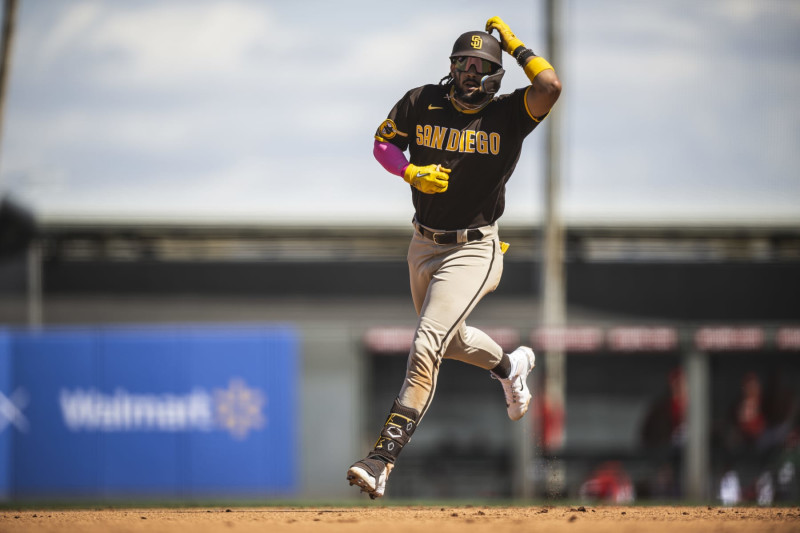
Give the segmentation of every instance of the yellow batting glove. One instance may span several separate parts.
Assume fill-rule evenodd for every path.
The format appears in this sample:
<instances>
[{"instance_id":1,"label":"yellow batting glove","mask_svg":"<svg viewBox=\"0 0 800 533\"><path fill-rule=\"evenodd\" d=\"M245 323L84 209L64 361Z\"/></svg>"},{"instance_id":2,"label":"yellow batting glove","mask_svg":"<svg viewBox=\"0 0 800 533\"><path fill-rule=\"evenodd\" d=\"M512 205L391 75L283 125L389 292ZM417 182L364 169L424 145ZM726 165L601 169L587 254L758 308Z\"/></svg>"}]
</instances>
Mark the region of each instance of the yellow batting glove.
<instances>
[{"instance_id":1,"label":"yellow batting glove","mask_svg":"<svg viewBox=\"0 0 800 533\"><path fill-rule=\"evenodd\" d=\"M408 183L425 194L441 193L446 191L448 187L449 174L451 170L434 164L423 166L417 166L413 164L409 164L404 171L403 179Z\"/></svg>"},{"instance_id":2,"label":"yellow batting glove","mask_svg":"<svg viewBox=\"0 0 800 533\"><path fill-rule=\"evenodd\" d=\"M497 30L501 38L501 45L507 53L513 55L513 52L520 46L525 46L514 34L506 23L499 17L492 17L487 21L485 31L490 34L492 30Z\"/></svg>"}]
</instances>

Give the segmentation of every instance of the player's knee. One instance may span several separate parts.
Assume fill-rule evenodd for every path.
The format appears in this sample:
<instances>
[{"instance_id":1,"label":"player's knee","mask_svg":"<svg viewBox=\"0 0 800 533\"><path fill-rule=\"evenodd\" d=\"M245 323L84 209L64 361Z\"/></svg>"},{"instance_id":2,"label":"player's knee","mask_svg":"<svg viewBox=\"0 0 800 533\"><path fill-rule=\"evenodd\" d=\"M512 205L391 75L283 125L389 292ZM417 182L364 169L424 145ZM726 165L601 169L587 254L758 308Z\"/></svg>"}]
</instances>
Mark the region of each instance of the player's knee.
<instances>
[{"instance_id":1,"label":"player's knee","mask_svg":"<svg viewBox=\"0 0 800 533\"><path fill-rule=\"evenodd\" d=\"M443 331L433 323L422 321L417 331L412 344L411 357L433 364L441 357L444 352L444 345L446 332Z\"/></svg>"}]
</instances>

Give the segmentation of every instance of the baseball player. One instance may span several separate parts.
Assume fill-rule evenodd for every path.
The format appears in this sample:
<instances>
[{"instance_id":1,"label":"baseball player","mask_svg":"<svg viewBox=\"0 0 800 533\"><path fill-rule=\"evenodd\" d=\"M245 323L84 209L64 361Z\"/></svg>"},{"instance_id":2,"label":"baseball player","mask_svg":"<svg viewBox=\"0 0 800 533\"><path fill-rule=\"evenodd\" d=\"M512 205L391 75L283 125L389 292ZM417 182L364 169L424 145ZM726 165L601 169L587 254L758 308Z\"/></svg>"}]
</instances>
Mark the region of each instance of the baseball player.
<instances>
[{"instance_id":1,"label":"baseball player","mask_svg":"<svg viewBox=\"0 0 800 533\"><path fill-rule=\"evenodd\" d=\"M431 404L442 359L459 360L491 371L490 375L502 383L509 417L518 421L527 412L531 397L526 380L535 363L532 349L522 346L508 354L485 333L464 323L481 298L496 289L501 277L506 245L499 240L497 221L504 211L505 186L517 164L525 137L544 119L560 95L561 85L550 63L527 48L498 16L488 20L484 30L464 33L455 42L450 59L450 73L438 83L411 89L399 101L376 131L373 154L386 171L401 177L410 184L415 211L413 236L408 253L411 293L419 319L410 352L404 382L372 450L348 469L347 480L374 499L383 496L388 477L403 447L407 444ZM502 50L514 57L532 83L509 94L497 95L504 72L502 64ZM501 41L489 34L496 29Z\"/></svg>"}]
</instances>

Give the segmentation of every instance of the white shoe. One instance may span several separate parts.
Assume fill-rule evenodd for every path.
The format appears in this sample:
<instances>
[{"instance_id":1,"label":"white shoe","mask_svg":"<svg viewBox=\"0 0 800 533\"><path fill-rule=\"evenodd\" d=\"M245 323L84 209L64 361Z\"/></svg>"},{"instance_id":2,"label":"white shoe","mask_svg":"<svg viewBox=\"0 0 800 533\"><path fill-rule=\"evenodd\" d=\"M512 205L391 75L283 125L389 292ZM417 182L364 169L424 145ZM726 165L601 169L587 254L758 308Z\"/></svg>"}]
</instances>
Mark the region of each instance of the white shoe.
<instances>
[{"instance_id":1,"label":"white shoe","mask_svg":"<svg viewBox=\"0 0 800 533\"><path fill-rule=\"evenodd\" d=\"M386 481L392 469L393 464L388 464L379 460L368 457L357 462L350 467L347 472L347 479L350 485L356 485L361 488L361 492L366 492L372 500L384 496Z\"/></svg>"},{"instance_id":2,"label":"white shoe","mask_svg":"<svg viewBox=\"0 0 800 533\"><path fill-rule=\"evenodd\" d=\"M527 411L532 397L526 381L528 375L535 365L535 356L532 349L525 346L521 346L508 355L511 361L511 370L508 378L501 378L490 372L491 377L500 381L504 391L507 408L507 412L510 419L515 421L521 419Z\"/></svg>"}]
</instances>

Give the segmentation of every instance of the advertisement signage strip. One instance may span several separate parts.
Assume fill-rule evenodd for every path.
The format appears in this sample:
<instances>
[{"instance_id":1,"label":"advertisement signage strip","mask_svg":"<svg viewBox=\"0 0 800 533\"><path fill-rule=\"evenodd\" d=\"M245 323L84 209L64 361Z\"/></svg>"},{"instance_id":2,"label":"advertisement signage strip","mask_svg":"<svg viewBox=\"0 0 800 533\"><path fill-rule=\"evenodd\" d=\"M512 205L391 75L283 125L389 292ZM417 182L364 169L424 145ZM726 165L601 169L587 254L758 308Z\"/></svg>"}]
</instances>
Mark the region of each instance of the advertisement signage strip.
<instances>
[{"instance_id":1,"label":"advertisement signage strip","mask_svg":"<svg viewBox=\"0 0 800 533\"><path fill-rule=\"evenodd\" d=\"M29 432L15 432L12 453L15 470L12 491L21 498L66 495L79 497L156 496L183 498L199 495L289 495L297 491L297 416L298 344L296 331L289 327L207 327L78 329L14 333L11 352L15 362L14 383L29 393Z\"/></svg>"}]
</instances>

